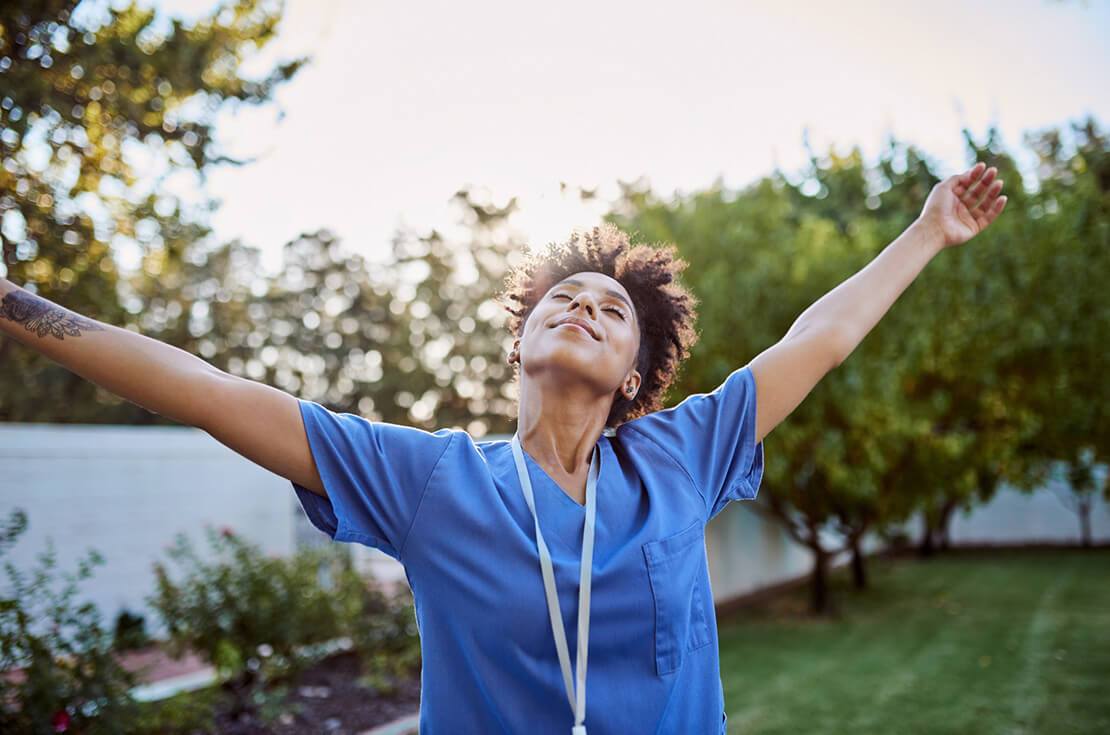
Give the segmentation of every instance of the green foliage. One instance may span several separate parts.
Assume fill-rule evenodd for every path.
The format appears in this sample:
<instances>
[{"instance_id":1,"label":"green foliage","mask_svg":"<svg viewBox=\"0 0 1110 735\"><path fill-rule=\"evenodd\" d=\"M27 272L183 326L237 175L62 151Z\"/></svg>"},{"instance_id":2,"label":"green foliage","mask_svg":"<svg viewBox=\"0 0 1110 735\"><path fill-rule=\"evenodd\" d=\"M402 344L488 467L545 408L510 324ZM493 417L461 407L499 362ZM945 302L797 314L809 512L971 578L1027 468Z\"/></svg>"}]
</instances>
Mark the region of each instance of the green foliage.
<instances>
[{"instance_id":1,"label":"green foliage","mask_svg":"<svg viewBox=\"0 0 1110 735\"><path fill-rule=\"evenodd\" d=\"M1110 417L1107 396L1110 361L1110 307L1104 293L1110 272L1110 138L1091 118L1067 131L1047 130L1030 137L1043 183L1037 196L1030 202L1030 214L1021 231L1032 266L1020 281L1020 307L1031 315L1022 326L1025 338L1034 348L1024 355L1012 357L1014 371L1022 369L1033 378L1024 387L1040 421L1029 447L1046 473L1055 459L1069 463L1073 473L1084 473L1084 467L1110 464Z\"/></svg>"},{"instance_id":2,"label":"green foliage","mask_svg":"<svg viewBox=\"0 0 1110 735\"><path fill-rule=\"evenodd\" d=\"M397 680L408 677L419 671L421 666L421 651L413 599L410 591L406 590L390 597L375 586L369 586L356 574L346 574L341 580L339 598L344 601L347 630L360 657L362 673L361 682L378 692L391 692Z\"/></svg>"},{"instance_id":3,"label":"green foliage","mask_svg":"<svg viewBox=\"0 0 1110 735\"><path fill-rule=\"evenodd\" d=\"M341 620L333 599L333 591L320 581L325 564L338 564L338 558L324 552L310 551L288 558L268 556L227 529L219 531L209 528L207 532L211 559L203 558L184 534L179 534L168 555L183 573L181 580L174 581L166 565L158 562L155 567L157 588L150 601L168 631L171 650L177 653L193 650L215 665L225 678L249 671L262 671L265 678L287 673L303 663L297 649L308 644L327 642L341 635Z\"/></svg>"},{"instance_id":4,"label":"green foliage","mask_svg":"<svg viewBox=\"0 0 1110 735\"><path fill-rule=\"evenodd\" d=\"M390 599L353 569L346 551L328 547L304 550L290 557L268 556L229 530L207 529L208 553L200 554L182 534L168 553L181 574L174 580L165 564L156 564L157 589L150 601L168 631L171 651L193 650L213 664L239 698L239 706L273 711L282 699L282 683L304 668L336 651L337 640L347 636L363 656L365 673L384 687L391 676L411 669L413 645L418 646L411 603Z\"/></svg>"},{"instance_id":5,"label":"green foliage","mask_svg":"<svg viewBox=\"0 0 1110 735\"><path fill-rule=\"evenodd\" d=\"M134 678L118 664L112 652L112 636L102 627L97 609L90 603L76 602L78 584L89 579L102 559L92 551L79 563L76 572L59 575L55 550L51 547L40 556L38 568L22 571L6 561L7 588L0 600L0 688L0 732L42 734L68 731L92 734L128 732L135 720L136 708L129 694ZM9 515L0 531L0 559L27 528L26 514L17 509Z\"/></svg>"},{"instance_id":6,"label":"green foliage","mask_svg":"<svg viewBox=\"0 0 1110 735\"><path fill-rule=\"evenodd\" d=\"M1108 141L1092 120L1072 127L1074 143L1066 146L1057 130L1029 137L1041 160L1038 187L1028 186L992 130L983 146L967 135L969 158L997 166L1011 196L1006 212L982 236L937 256L848 359L830 373L768 438L764 492L755 507L779 519L796 540L813 548L819 568L830 548L826 531L838 531L848 546L865 531L900 523L916 511L923 511L931 534L956 509L989 499L1003 480L1031 490L1044 481L1047 462L1093 445L1106 447L1107 368L1110 316L1100 275L1110 273ZM923 153L893 140L874 166L866 165L858 151L811 158L811 168L797 181L777 172L736 193L713 187L665 202L643 187L628 186L608 219L648 240L674 242L691 265L683 277L700 299L700 338L672 395L674 401L689 393L708 390L783 336L804 309L866 265L916 217L937 177Z\"/></svg>"},{"instance_id":7,"label":"green foliage","mask_svg":"<svg viewBox=\"0 0 1110 735\"><path fill-rule=\"evenodd\" d=\"M236 241L213 246L204 216L217 202L192 209L122 155L123 147L142 151L172 176L200 174L197 190L203 194L203 173L212 163L237 163L215 148L213 125L222 106L267 102L278 84L294 75L304 60L279 65L257 82L240 76L241 64L272 39L283 10L280 3L246 0L218 9L191 28L140 7L106 8L100 17L74 11L74 3L36 3L0 10L0 139L6 167L0 173L0 219L8 218L0 274L82 315L129 328L197 355L220 368L366 417L430 428L456 426L480 433L509 430L514 405L502 388L512 372L504 362L504 313L492 299L520 242L506 224L517 204L495 205L460 189L453 198L465 235L450 239L438 232L398 231L388 264L371 263L347 249L325 229L287 242L279 275L266 277L257 251ZM12 365L0 382L0 420L129 424L166 423L166 419L109 394L12 340L1 340L0 356ZM119 274L115 258L125 246L141 253L141 268L133 274ZM26 157L35 151L51 154L44 171L29 166ZM79 203L91 201L104 215L96 223ZM81 172L75 183L62 175L67 165Z\"/></svg>"},{"instance_id":8,"label":"green foliage","mask_svg":"<svg viewBox=\"0 0 1110 735\"><path fill-rule=\"evenodd\" d=\"M205 206L194 212L151 172L159 170L200 175L213 163L242 163L226 157L213 143L213 126L224 104L262 104L305 63L301 59L279 64L260 80L241 77L240 65L273 39L283 6L264 0L239 0L190 27L135 5L56 0L0 4L0 197L0 275L80 313L118 325L129 323L135 303L122 284L112 251L126 245L139 249L151 274L203 248L208 227L200 222ZM140 421L151 415L128 403L100 404L95 386L30 350L15 349L11 339L0 341L0 357L21 380L0 382L0 420L120 423Z\"/></svg>"},{"instance_id":9,"label":"green foliage","mask_svg":"<svg viewBox=\"0 0 1110 735\"><path fill-rule=\"evenodd\" d=\"M196 691L184 692L163 700L145 703L140 706L135 729L136 733L164 735L195 735L211 731L214 713L223 709L227 704L227 694L220 687L207 687Z\"/></svg>"},{"instance_id":10,"label":"green foliage","mask_svg":"<svg viewBox=\"0 0 1110 735\"><path fill-rule=\"evenodd\" d=\"M282 268L272 277L262 270L258 251L233 242L207 254L201 263L181 263L141 285L142 333L196 354L225 371L260 381L331 407L376 419L431 429L446 425L475 431L506 430L513 405L502 389L511 371L503 361L505 332L501 307L492 300L504 277L509 248L504 220L509 213L470 200L468 192L459 192L454 200L468 233L466 239L448 240L434 230L427 234L397 233L391 261L380 265L352 252L326 230L305 234L285 246Z\"/></svg>"}]
</instances>

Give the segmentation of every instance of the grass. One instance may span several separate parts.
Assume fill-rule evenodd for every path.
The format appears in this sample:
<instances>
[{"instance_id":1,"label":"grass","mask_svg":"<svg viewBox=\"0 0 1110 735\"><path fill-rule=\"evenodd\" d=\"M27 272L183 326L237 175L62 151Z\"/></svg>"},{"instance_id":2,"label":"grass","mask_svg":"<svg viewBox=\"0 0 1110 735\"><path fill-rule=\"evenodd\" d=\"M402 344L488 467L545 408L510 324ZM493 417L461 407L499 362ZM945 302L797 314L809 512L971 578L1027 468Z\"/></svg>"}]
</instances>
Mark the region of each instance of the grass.
<instances>
[{"instance_id":1,"label":"grass","mask_svg":"<svg viewBox=\"0 0 1110 735\"><path fill-rule=\"evenodd\" d=\"M865 735L872 734L1074 735L1078 733L1110 733L1110 549L950 551L926 562L913 559L874 559L870 564L872 588L859 593L849 588L846 570L837 570L832 581L839 616L818 621L806 615L806 588L719 620L721 668L730 733L765 735L805 733Z\"/></svg>"}]
</instances>

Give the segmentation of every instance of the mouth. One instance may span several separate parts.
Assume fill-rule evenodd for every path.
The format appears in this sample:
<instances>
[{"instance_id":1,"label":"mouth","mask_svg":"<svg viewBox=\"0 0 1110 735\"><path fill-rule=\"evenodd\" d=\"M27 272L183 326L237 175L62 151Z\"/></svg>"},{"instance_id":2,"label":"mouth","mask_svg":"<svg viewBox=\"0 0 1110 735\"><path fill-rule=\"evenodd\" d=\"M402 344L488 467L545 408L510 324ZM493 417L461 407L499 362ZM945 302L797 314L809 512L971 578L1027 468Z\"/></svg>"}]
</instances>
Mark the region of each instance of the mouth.
<instances>
[{"instance_id":1,"label":"mouth","mask_svg":"<svg viewBox=\"0 0 1110 735\"><path fill-rule=\"evenodd\" d=\"M566 327L570 327L584 332L596 341L599 341L599 337L595 332L592 326L580 319L574 317L570 317L562 320L551 328Z\"/></svg>"}]
</instances>

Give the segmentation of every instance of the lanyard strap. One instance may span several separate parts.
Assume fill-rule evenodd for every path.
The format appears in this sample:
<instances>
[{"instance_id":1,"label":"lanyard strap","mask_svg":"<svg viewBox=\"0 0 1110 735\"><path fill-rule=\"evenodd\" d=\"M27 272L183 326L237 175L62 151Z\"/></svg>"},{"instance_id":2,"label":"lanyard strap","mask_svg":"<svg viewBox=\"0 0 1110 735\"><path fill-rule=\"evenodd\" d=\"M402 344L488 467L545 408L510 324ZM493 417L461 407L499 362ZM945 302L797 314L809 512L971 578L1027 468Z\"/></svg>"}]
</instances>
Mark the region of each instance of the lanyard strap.
<instances>
[{"instance_id":1,"label":"lanyard strap","mask_svg":"<svg viewBox=\"0 0 1110 735\"><path fill-rule=\"evenodd\" d=\"M535 530L551 625L569 702L575 718L572 735L587 735L584 723L585 711L585 688L587 664L592 563L596 510L596 486L599 469L599 447L595 445L587 478L586 493L586 511L580 571L578 627L576 668L576 682L572 683L569 655L549 551L544 541L536 512L532 487L518 435L513 434L512 447L523 494L535 521Z\"/></svg>"}]
</instances>

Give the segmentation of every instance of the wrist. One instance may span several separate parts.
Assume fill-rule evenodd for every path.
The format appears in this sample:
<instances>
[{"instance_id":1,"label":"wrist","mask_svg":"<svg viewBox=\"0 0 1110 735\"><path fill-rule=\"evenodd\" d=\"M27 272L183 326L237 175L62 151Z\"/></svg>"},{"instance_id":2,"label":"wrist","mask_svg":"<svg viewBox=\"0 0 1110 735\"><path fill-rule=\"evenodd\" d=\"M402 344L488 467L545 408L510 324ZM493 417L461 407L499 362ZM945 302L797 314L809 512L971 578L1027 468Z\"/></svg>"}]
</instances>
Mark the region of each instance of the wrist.
<instances>
[{"instance_id":1,"label":"wrist","mask_svg":"<svg viewBox=\"0 0 1110 735\"><path fill-rule=\"evenodd\" d=\"M923 249L934 255L945 248L945 238L940 228L934 224L919 217L905 230L919 245Z\"/></svg>"}]
</instances>

